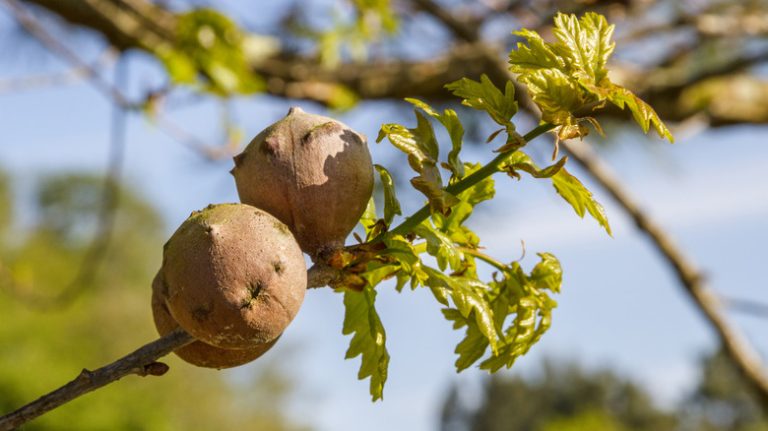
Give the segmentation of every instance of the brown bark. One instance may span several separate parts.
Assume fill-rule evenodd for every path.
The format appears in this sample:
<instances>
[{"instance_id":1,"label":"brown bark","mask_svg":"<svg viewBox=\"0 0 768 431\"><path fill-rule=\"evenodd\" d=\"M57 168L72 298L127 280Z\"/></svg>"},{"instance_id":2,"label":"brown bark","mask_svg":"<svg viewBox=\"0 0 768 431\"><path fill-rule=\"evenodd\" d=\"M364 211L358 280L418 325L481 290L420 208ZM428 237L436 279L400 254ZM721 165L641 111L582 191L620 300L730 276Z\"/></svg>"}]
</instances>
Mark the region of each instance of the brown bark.
<instances>
[{"instance_id":1,"label":"brown bark","mask_svg":"<svg viewBox=\"0 0 768 431\"><path fill-rule=\"evenodd\" d=\"M76 398L114 382L130 374L142 376L154 375L159 376L168 371L167 365L155 361L178 348L190 343L195 340L188 334L180 329L140 348L128 355L110 364L92 371L85 369L73 380L65 385L12 412L0 417L0 431L10 431Z\"/></svg>"}]
</instances>

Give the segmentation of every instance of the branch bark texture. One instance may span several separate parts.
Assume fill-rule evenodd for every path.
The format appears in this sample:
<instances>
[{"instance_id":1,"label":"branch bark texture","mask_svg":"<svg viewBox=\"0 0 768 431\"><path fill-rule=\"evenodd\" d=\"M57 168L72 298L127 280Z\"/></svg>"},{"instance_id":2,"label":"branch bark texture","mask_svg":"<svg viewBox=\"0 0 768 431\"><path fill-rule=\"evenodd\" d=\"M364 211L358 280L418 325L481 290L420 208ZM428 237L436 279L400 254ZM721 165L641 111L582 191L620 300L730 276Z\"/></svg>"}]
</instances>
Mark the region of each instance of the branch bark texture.
<instances>
[{"instance_id":1,"label":"branch bark texture","mask_svg":"<svg viewBox=\"0 0 768 431\"><path fill-rule=\"evenodd\" d=\"M85 369L72 381L50 393L0 418L0 431L10 431L72 400L116 381L130 374L142 376L154 375L159 376L168 371L168 365L156 362L156 360L194 341L193 337L181 329L177 329L163 337L142 347L110 364L92 371Z\"/></svg>"},{"instance_id":2,"label":"branch bark texture","mask_svg":"<svg viewBox=\"0 0 768 431\"><path fill-rule=\"evenodd\" d=\"M671 266L683 289L710 326L746 381L757 394L764 409L768 410L768 377L759 354L737 328L730 324L723 311L723 305L718 297L707 284L704 276L697 266L675 242L669 234L654 220L647 214L623 186L618 178L603 161L585 144L578 144L572 141L564 141L559 144L569 153L570 157L587 171L612 197L632 219L638 229L650 239L653 246L664 258L667 263Z\"/></svg>"}]
</instances>

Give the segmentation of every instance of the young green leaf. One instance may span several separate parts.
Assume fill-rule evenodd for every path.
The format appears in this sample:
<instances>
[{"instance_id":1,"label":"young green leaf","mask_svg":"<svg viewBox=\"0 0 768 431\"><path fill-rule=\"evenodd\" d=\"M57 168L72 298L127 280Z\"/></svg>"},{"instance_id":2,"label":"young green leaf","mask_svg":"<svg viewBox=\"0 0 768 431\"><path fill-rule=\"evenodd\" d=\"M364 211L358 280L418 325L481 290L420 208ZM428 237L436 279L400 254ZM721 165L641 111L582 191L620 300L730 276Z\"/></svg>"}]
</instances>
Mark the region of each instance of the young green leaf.
<instances>
[{"instance_id":1,"label":"young green leaf","mask_svg":"<svg viewBox=\"0 0 768 431\"><path fill-rule=\"evenodd\" d=\"M365 286L361 292L343 290L344 298L345 314L342 333L346 335L353 334L345 359L350 359L360 355L362 359L358 376L360 380L370 377L370 391L373 401L383 398L383 388L387 378L388 365L390 358L386 348L386 336L384 328L374 307L376 292L371 286Z\"/></svg>"},{"instance_id":2,"label":"young green leaf","mask_svg":"<svg viewBox=\"0 0 768 431\"><path fill-rule=\"evenodd\" d=\"M561 168L551 179L554 187L559 194L570 204L579 216L583 218L586 211L604 228L609 235L612 235L610 226L604 208L594 198L592 194L577 178L572 175L564 168Z\"/></svg>"},{"instance_id":3,"label":"young green leaf","mask_svg":"<svg viewBox=\"0 0 768 431\"><path fill-rule=\"evenodd\" d=\"M641 127L646 134L652 124L660 137L665 138L673 143L674 139L670 131L658 116L654 109L627 89L619 86L614 85L611 90L608 97L611 102L622 109L626 106L632 113L635 120Z\"/></svg>"},{"instance_id":4,"label":"young green leaf","mask_svg":"<svg viewBox=\"0 0 768 431\"><path fill-rule=\"evenodd\" d=\"M531 273L530 278L536 288L540 290L549 290L555 293L559 293L562 283L562 269L558 260L551 253L538 253L538 255L541 259L539 263L534 267Z\"/></svg>"},{"instance_id":5,"label":"young green leaf","mask_svg":"<svg viewBox=\"0 0 768 431\"><path fill-rule=\"evenodd\" d=\"M529 174L535 178L550 178L559 172L563 167L567 161L567 157L563 157L556 163L544 169L539 169L529 156L521 151L517 151L509 157L508 161L502 167L510 176L519 178L517 171L523 171Z\"/></svg>"},{"instance_id":6,"label":"young green leaf","mask_svg":"<svg viewBox=\"0 0 768 431\"><path fill-rule=\"evenodd\" d=\"M581 80L599 85L602 80L607 77L607 71L606 64L615 47L615 43L611 42L614 26L608 24L604 16L589 11L579 20L575 15L557 14L554 19L555 24L554 33L559 42L556 46L557 50L563 57L567 58L572 74L576 76Z\"/></svg>"},{"instance_id":7,"label":"young green leaf","mask_svg":"<svg viewBox=\"0 0 768 431\"><path fill-rule=\"evenodd\" d=\"M374 227L377 221L377 217L376 213L375 202L373 197L371 197L368 202L366 208L359 221L365 230L366 234L370 234Z\"/></svg>"},{"instance_id":8,"label":"young green leaf","mask_svg":"<svg viewBox=\"0 0 768 431\"><path fill-rule=\"evenodd\" d=\"M448 84L444 87L457 96L463 98L462 104L480 110L487 112L495 122L503 126L510 126L512 117L517 113L518 105L515 99L515 94L514 87L511 81L507 81L503 94L490 80L487 75L483 74L480 82L465 78Z\"/></svg>"},{"instance_id":9,"label":"young green leaf","mask_svg":"<svg viewBox=\"0 0 768 431\"><path fill-rule=\"evenodd\" d=\"M486 285L477 280L456 276L452 277L432 268L424 267L428 275L427 285L447 289L455 306L468 325L476 327L480 333L484 336L494 352L498 350L498 336L494 323L493 314L484 294L490 289Z\"/></svg>"},{"instance_id":10,"label":"young green leaf","mask_svg":"<svg viewBox=\"0 0 768 431\"><path fill-rule=\"evenodd\" d=\"M443 188L441 175L439 169L433 164L423 163L420 175L411 179L411 185L425 195L428 199L431 212L445 212L453 205L459 202L457 198Z\"/></svg>"},{"instance_id":11,"label":"young green leaf","mask_svg":"<svg viewBox=\"0 0 768 431\"><path fill-rule=\"evenodd\" d=\"M376 142L380 142L386 136L391 144L406 154L408 157L409 164L414 171L421 172L423 163L436 164L436 160L425 150L425 144L418 139L427 134L425 131L417 131L417 129L410 129L398 124L383 124L378 136Z\"/></svg>"},{"instance_id":12,"label":"young green leaf","mask_svg":"<svg viewBox=\"0 0 768 431\"><path fill-rule=\"evenodd\" d=\"M441 115L426 103L420 100L412 98L406 98L405 100L425 112L432 117L437 119L444 127L448 133L452 144L452 148L448 155L448 161L447 166L451 171L455 177L460 178L464 177L464 172L463 165L459 157L462 146L464 130L456 112L452 109L445 109Z\"/></svg>"},{"instance_id":13,"label":"young green leaf","mask_svg":"<svg viewBox=\"0 0 768 431\"><path fill-rule=\"evenodd\" d=\"M402 215L400 204L397 199L393 180L387 169L380 165L376 164L374 166L379 174L383 188L384 194L384 221L389 227L395 215Z\"/></svg>"},{"instance_id":14,"label":"young green leaf","mask_svg":"<svg viewBox=\"0 0 768 431\"><path fill-rule=\"evenodd\" d=\"M637 122L646 133L652 124L661 137L673 141L672 136L653 110L628 90L611 82L608 77L607 63L616 45L611 40L614 29L602 15L589 12L579 19L574 15L557 14L554 19L554 35L558 42L552 43L546 42L534 31L524 30L514 33L525 39L526 43L518 43L517 48L509 53L510 70L518 75L518 80L526 86L532 99L542 111L542 120L558 126L557 133L560 140L586 136L588 130L582 122L591 110L604 106L609 101L622 109L627 105ZM599 124L592 118L591 123L600 131Z\"/></svg>"},{"instance_id":15,"label":"young green leaf","mask_svg":"<svg viewBox=\"0 0 768 431\"><path fill-rule=\"evenodd\" d=\"M489 345L488 339L482 334L479 328L476 324L468 324L464 339L457 345L454 351L458 356L455 363L456 368L458 372L462 371L476 362L485 355ZM465 323L466 321L460 314L456 313ZM443 311L458 311L451 309L447 309Z\"/></svg>"},{"instance_id":16,"label":"young green leaf","mask_svg":"<svg viewBox=\"0 0 768 431\"><path fill-rule=\"evenodd\" d=\"M449 266L455 271L462 269L462 261L464 257L463 253L456 247L450 237L432 227L429 222L425 222L415 228L413 232L427 241L427 252L436 258L439 267L443 272Z\"/></svg>"},{"instance_id":17,"label":"young green leaf","mask_svg":"<svg viewBox=\"0 0 768 431\"><path fill-rule=\"evenodd\" d=\"M419 110L415 110L417 121L417 127L412 129L396 124L386 124L382 126L376 142L380 142L386 136L394 146L407 154L410 166L420 175L411 179L411 184L428 198L430 208L432 212L446 212L450 207L458 202L457 198L443 188L443 182L437 163L439 149L431 123ZM421 108L429 113L433 111L425 103Z\"/></svg>"},{"instance_id":18,"label":"young green leaf","mask_svg":"<svg viewBox=\"0 0 768 431\"><path fill-rule=\"evenodd\" d=\"M567 158L562 158L555 164L544 169L539 169L529 156L521 151L513 153L502 169L506 170L510 175L519 177L518 170L526 172L537 178L550 178L558 194L570 204L578 215L583 218L587 211L611 236L611 229L604 209L594 198L592 194L577 178L572 175L563 167Z\"/></svg>"},{"instance_id":19,"label":"young green leaf","mask_svg":"<svg viewBox=\"0 0 768 431\"><path fill-rule=\"evenodd\" d=\"M509 53L509 57L511 66L510 69L515 73L526 73L532 70L541 69L551 69L564 70L566 67L565 60L558 55L552 48L551 45L545 42L538 33L527 29L513 32L513 34L523 37L526 41L528 45L521 42L517 42L517 47Z\"/></svg>"}]
</instances>

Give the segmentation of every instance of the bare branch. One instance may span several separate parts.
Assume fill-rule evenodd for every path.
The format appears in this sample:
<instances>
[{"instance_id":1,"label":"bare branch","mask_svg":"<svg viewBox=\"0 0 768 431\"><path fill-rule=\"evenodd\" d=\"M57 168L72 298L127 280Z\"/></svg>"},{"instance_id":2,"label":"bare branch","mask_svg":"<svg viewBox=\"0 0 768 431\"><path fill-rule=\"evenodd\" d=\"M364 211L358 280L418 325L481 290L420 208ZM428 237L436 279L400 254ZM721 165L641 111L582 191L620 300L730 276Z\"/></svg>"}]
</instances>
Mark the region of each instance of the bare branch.
<instances>
[{"instance_id":1,"label":"bare branch","mask_svg":"<svg viewBox=\"0 0 768 431\"><path fill-rule=\"evenodd\" d=\"M141 376L153 375L158 376L163 375L168 369L167 365L155 362L160 358L196 340L180 327L174 331L142 347L110 364L92 371L85 369L73 380L65 385L12 412L0 417L0 431L6 431L11 430L71 401L79 397L116 381L127 375L134 374ZM315 264L307 271L307 288L323 287L332 284L339 275L339 271L325 264Z\"/></svg>"},{"instance_id":2,"label":"bare branch","mask_svg":"<svg viewBox=\"0 0 768 431\"><path fill-rule=\"evenodd\" d=\"M332 285L341 275L340 271L323 263L316 263L307 271L307 288L318 288Z\"/></svg>"},{"instance_id":3,"label":"bare branch","mask_svg":"<svg viewBox=\"0 0 768 431\"><path fill-rule=\"evenodd\" d=\"M413 0L413 3L419 8L433 16L444 24L451 31L458 37L467 42L477 42L479 39L478 23L471 23L467 20L461 20L445 9L433 0Z\"/></svg>"},{"instance_id":4,"label":"bare branch","mask_svg":"<svg viewBox=\"0 0 768 431\"><path fill-rule=\"evenodd\" d=\"M722 310L722 303L706 283L702 274L696 265L678 246L656 221L650 218L640 207L634 199L623 187L615 175L585 143L578 144L572 141L564 141L559 144L570 154L571 158L586 170L614 199L634 221L638 229L652 240L654 246L672 268L680 281L680 285L715 332L726 351L748 383L755 389L764 408L768 409L768 375L765 371L759 354L739 331L727 319Z\"/></svg>"},{"instance_id":5,"label":"bare branch","mask_svg":"<svg viewBox=\"0 0 768 431\"><path fill-rule=\"evenodd\" d=\"M739 298L721 295L721 299L725 306L731 310L742 313L760 317L768 317L768 303L761 302L749 299Z\"/></svg>"},{"instance_id":6,"label":"bare branch","mask_svg":"<svg viewBox=\"0 0 768 431\"><path fill-rule=\"evenodd\" d=\"M160 358L194 341L193 337L180 329L178 329L146 345L110 364L92 371L85 369L73 380L61 387L12 412L0 417L0 431L10 431L38 417L79 397L131 374L142 376L153 375L157 376L165 374L168 370L167 365L155 361Z\"/></svg>"},{"instance_id":7,"label":"bare branch","mask_svg":"<svg viewBox=\"0 0 768 431\"><path fill-rule=\"evenodd\" d=\"M66 288L45 303L52 305L67 305L86 289L93 285L97 273L104 261L113 238L120 195L120 179L122 174L125 151L127 110L121 105L114 103L110 129L110 139L106 173L103 186L101 201L101 206L98 216L98 224L92 240L82 260L75 276L68 284ZM118 61L115 70L115 88L123 87L127 78L127 63Z\"/></svg>"},{"instance_id":8,"label":"bare branch","mask_svg":"<svg viewBox=\"0 0 768 431\"><path fill-rule=\"evenodd\" d=\"M83 60L72 50L48 32L41 23L20 4L19 0L0 0L0 2L8 7L19 24L31 35L41 42L46 48L77 69L82 71L91 84L108 99L126 111L137 111L142 109L144 103L131 102L120 90L103 78L97 69ZM223 150L202 142L179 127L169 119L156 112L154 119L160 130L183 145L199 153L210 160L219 160L233 155L230 150ZM99 0L91 0L87 3L101 4L105 2ZM79 3L77 2L51 2L60 6L66 3ZM42 6L48 2L40 2ZM163 14L159 14L162 20ZM141 9L140 5L135 7Z\"/></svg>"}]
</instances>

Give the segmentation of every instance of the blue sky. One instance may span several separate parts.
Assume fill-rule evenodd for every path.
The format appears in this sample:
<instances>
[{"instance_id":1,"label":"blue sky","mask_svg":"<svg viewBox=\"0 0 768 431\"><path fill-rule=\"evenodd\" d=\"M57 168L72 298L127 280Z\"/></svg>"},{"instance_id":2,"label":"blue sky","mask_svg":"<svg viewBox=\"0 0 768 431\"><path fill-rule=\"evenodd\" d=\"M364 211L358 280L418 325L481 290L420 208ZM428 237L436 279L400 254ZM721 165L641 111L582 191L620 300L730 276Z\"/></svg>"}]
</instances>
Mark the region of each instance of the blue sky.
<instances>
[{"instance_id":1,"label":"blue sky","mask_svg":"<svg viewBox=\"0 0 768 431\"><path fill-rule=\"evenodd\" d=\"M675 277L611 200L573 166L606 207L615 235L610 239L591 219L580 220L545 181L525 179L519 182L497 175L498 198L479 212L471 222L492 255L508 261L520 256L520 240L526 240L527 257L522 264L531 267L537 251L550 251L561 259L566 277L551 331L511 372L531 374L545 357L574 359L589 367L611 365L629 374L668 402L676 400L695 378L695 365L699 355L715 346L713 336L676 283ZM671 146L629 131L613 134L622 142L602 152L650 214L657 218L704 269L714 288L723 294L768 302L762 268L768 255L768 181L763 173L768 169L768 127L742 126L720 129L685 138ZM371 404L365 383L356 379L359 359L343 361L348 339L341 335L342 297L325 288L309 291L301 312L273 352L286 358L288 369L299 384L299 396L291 409L292 415L323 430L435 429L439 406L451 382L458 380L472 387L485 374L473 368L456 377L452 350L462 334L452 331L429 294L422 291L397 293L385 286L380 291L378 307L388 335L388 346L392 359L384 402ZM107 155L110 104L84 82L67 86L0 95L0 165L19 179L17 190L22 196L39 174L72 170L103 171ZM161 210L171 232L191 211L212 203L237 201L228 161L210 163L167 137L141 117L130 117L124 181L140 191ZM248 138L287 112L288 102L261 96L235 102L237 117ZM340 118L369 137L375 137L381 123L403 120L405 107L371 102ZM204 139L214 142L219 135L216 105L202 104L172 111L173 119ZM2 54L0 80L30 72L61 69L57 60L23 63ZM159 80L158 70L143 56L133 56L130 67L132 91ZM768 353L768 340L764 335L768 321L742 316L730 315L764 354ZM391 167L405 159L387 144L370 144L374 160ZM463 159L480 161L491 156L486 147L471 147ZM228 373L236 380L259 362ZM416 209L421 202L405 198L406 211ZM544 141L535 142L531 151L544 155ZM318 113L319 108L303 102L305 110ZM0 29L9 23L1 17Z\"/></svg>"}]
</instances>

